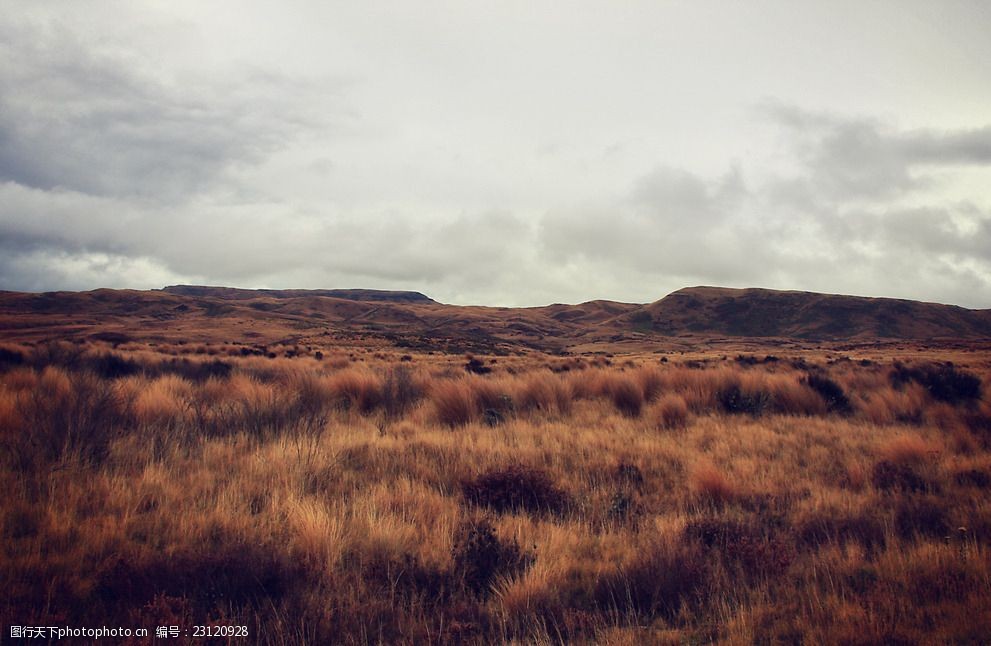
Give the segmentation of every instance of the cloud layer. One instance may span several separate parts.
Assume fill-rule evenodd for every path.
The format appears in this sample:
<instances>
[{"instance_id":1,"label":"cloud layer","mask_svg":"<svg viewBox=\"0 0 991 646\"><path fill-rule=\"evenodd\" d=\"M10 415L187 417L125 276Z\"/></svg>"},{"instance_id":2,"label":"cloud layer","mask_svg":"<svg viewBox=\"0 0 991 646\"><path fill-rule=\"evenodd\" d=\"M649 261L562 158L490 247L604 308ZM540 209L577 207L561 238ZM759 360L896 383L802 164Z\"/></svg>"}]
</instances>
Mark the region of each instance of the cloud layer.
<instances>
[{"instance_id":1,"label":"cloud layer","mask_svg":"<svg viewBox=\"0 0 991 646\"><path fill-rule=\"evenodd\" d=\"M471 38L448 42L449 52L423 51L399 74L391 66L409 44L378 43L367 69L358 62L300 70L287 60L205 60L201 67L178 63L181 57L156 56L157 39L94 31L25 4L22 18L0 20L0 288L20 290L89 289L103 286L148 288L178 282L277 287L371 287L416 289L448 302L524 305L602 298L648 302L687 284L757 286L938 300L974 307L991 307L991 124L900 126L897 116L873 114L862 105L819 107L808 96L765 88L760 95L741 94L733 114L700 113L696 138L683 135L689 112L668 112L664 122L649 123L637 100L656 96L639 75L612 80L607 60L594 69L562 69L576 78L538 83L516 53L501 67L474 50L475 63L448 62L448 55L470 51ZM598 109L594 123L569 91L527 110L527 99L508 92L527 87L539 93L562 82L560 89L613 90L614 110ZM141 16L120 9L123 24L164 25L162 15ZM507 26L528 48L538 32ZM538 53L535 69L564 58ZM717 146L708 140L736 130ZM667 90L685 93L690 81ZM630 63L631 50L613 63ZM193 22L207 36L212 26Z\"/></svg>"}]
</instances>

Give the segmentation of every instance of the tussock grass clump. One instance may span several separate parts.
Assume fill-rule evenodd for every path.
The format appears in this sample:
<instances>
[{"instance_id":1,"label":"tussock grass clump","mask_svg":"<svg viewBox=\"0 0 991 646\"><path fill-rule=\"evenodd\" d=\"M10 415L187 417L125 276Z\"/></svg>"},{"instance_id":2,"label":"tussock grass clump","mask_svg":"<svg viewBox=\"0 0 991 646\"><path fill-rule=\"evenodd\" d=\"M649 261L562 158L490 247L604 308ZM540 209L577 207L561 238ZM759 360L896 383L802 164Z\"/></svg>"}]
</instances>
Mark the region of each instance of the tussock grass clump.
<instances>
[{"instance_id":1,"label":"tussock grass clump","mask_svg":"<svg viewBox=\"0 0 991 646\"><path fill-rule=\"evenodd\" d=\"M112 441L122 435L131 418L131 400L115 383L101 379L92 373L81 372L70 375L58 368L46 368L40 376L37 387L18 400L20 414L27 427L27 435L12 449L21 460L62 461L75 458L83 462L101 463L106 457Z\"/></svg>"},{"instance_id":2,"label":"tussock grass clump","mask_svg":"<svg viewBox=\"0 0 991 646\"><path fill-rule=\"evenodd\" d=\"M388 370L382 384L382 406L388 418L393 419L401 418L408 414L419 402L424 396L424 388L415 378L413 372L408 366L400 364Z\"/></svg>"},{"instance_id":3,"label":"tussock grass clump","mask_svg":"<svg viewBox=\"0 0 991 646\"><path fill-rule=\"evenodd\" d=\"M430 398L434 406L435 415L438 422L449 427L463 426L477 420L478 414L474 392L467 380L459 379L457 380L440 380L432 384L430 391Z\"/></svg>"},{"instance_id":4,"label":"tussock grass clump","mask_svg":"<svg viewBox=\"0 0 991 646\"><path fill-rule=\"evenodd\" d=\"M623 378L617 378L612 383L610 389L610 393L613 404L620 413L627 417L635 418L640 416L644 403L644 395L639 385L631 380Z\"/></svg>"},{"instance_id":5,"label":"tussock grass clump","mask_svg":"<svg viewBox=\"0 0 991 646\"><path fill-rule=\"evenodd\" d=\"M555 411L559 414L564 415L570 412L573 396L566 382L551 372L534 374L526 377L516 391L515 398L516 407L521 411L550 413Z\"/></svg>"},{"instance_id":6,"label":"tussock grass clump","mask_svg":"<svg viewBox=\"0 0 991 646\"><path fill-rule=\"evenodd\" d=\"M561 489L544 470L518 465L512 465L490 470L472 479L463 481L461 487L465 500L475 505L486 507L498 512L527 512L535 514L563 514L571 507L571 497Z\"/></svg>"},{"instance_id":7,"label":"tussock grass clump","mask_svg":"<svg viewBox=\"0 0 991 646\"><path fill-rule=\"evenodd\" d=\"M641 367L634 376L642 394L645 402L652 402L662 393L664 384L664 377L659 369L652 367Z\"/></svg>"},{"instance_id":8,"label":"tussock grass clump","mask_svg":"<svg viewBox=\"0 0 991 646\"><path fill-rule=\"evenodd\" d=\"M683 428L687 426L689 414L688 406L683 397L675 394L665 394L657 403L653 409L653 417L659 428L670 430L675 429Z\"/></svg>"},{"instance_id":9,"label":"tussock grass clump","mask_svg":"<svg viewBox=\"0 0 991 646\"><path fill-rule=\"evenodd\" d=\"M343 370L334 374L330 378L330 389L336 395L343 406L347 409L354 410L363 414L369 414L381 404L383 399L382 382L378 376L371 371L354 368Z\"/></svg>"},{"instance_id":10,"label":"tussock grass clump","mask_svg":"<svg viewBox=\"0 0 991 646\"><path fill-rule=\"evenodd\" d=\"M713 504L720 505L730 501L737 497L738 492L720 469L710 462L702 461L694 466L689 475L689 485L692 492L700 501Z\"/></svg>"}]
</instances>

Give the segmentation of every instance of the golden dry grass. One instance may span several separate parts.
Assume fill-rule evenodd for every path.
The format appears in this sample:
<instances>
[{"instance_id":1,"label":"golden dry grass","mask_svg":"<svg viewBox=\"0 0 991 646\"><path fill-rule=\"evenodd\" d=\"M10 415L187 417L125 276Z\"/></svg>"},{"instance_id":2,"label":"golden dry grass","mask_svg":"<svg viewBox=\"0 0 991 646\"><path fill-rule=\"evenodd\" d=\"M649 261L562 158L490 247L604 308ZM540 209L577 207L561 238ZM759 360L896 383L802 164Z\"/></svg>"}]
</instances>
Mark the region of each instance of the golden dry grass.
<instances>
[{"instance_id":1,"label":"golden dry grass","mask_svg":"<svg viewBox=\"0 0 991 646\"><path fill-rule=\"evenodd\" d=\"M813 356L814 369L849 396L850 410L833 405L807 381L813 367L800 363L665 365L644 357L557 372L537 358L501 360L491 375L466 375L458 357L418 355L409 363L385 352L346 362L225 356L226 370L203 358L172 365L150 349L121 354L139 367L128 375L98 376L95 370L131 371L115 362L89 362L105 348L65 362L69 350L58 348L0 374L0 483L8 493L0 504L3 545L1 614L6 624L231 623L249 626L254 643L980 643L991 631L991 551L991 409L986 384L978 398L940 402L918 384L893 381L887 364L833 365ZM988 360L979 354L964 369L988 382Z\"/></svg>"}]
</instances>

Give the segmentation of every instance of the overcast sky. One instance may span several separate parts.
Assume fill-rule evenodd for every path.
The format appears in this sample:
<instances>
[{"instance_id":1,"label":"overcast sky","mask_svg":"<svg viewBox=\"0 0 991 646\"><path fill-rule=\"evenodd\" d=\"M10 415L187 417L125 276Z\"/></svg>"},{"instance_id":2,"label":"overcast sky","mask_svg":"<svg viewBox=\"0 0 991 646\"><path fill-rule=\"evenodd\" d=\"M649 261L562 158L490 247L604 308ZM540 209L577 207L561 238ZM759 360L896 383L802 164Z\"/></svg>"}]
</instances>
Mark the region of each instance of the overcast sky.
<instances>
[{"instance_id":1,"label":"overcast sky","mask_svg":"<svg viewBox=\"0 0 991 646\"><path fill-rule=\"evenodd\" d=\"M985 1L526 2L126 1L0 0L0 288L33 291L111 287L151 288L178 283L263 287L414 289L451 304L532 305L603 298L647 303L688 285L749 286L909 298L987 308L991 303L991 6Z\"/></svg>"}]
</instances>

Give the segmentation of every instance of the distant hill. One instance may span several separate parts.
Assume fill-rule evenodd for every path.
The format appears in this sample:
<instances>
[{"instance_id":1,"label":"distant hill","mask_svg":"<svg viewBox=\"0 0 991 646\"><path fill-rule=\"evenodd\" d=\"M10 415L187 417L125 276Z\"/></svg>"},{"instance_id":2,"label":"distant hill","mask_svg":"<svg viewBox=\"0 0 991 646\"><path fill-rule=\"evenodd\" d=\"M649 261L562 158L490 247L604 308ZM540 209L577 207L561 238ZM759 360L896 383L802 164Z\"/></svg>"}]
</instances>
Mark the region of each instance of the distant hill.
<instances>
[{"instance_id":1,"label":"distant hill","mask_svg":"<svg viewBox=\"0 0 991 646\"><path fill-rule=\"evenodd\" d=\"M161 291L168 293L187 296L208 297L237 300L246 300L260 297L283 298L295 298L316 296L361 301L380 301L414 303L432 303L436 302L420 292L365 289L246 289L225 287L186 285L165 286Z\"/></svg>"},{"instance_id":2,"label":"distant hill","mask_svg":"<svg viewBox=\"0 0 991 646\"><path fill-rule=\"evenodd\" d=\"M87 292L0 293L0 340L35 341L56 338L113 342L254 344L307 344L318 348L356 344L445 352L508 353L535 350L550 352L676 351L697 349L704 344L847 342L862 344L903 341L928 342L991 340L991 311L912 301L771 290L696 287L679 290L652 304L636 304L599 300L579 304L521 308L444 305L418 292L353 289L299 290L260 290L184 285L149 291L101 289Z\"/></svg>"},{"instance_id":3,"label":"distant hill","mask_svg":"<svg viewBox=\"0 0 991 646\"><path fill-rule=\"evenodd\" d=\"M735 289L712 287L694 287L679 290L633 314L633 322L662 335L674 335L688 332L703 335L837 340L848 339L922 339L991 337L991 310L971 310L955 306L898 299L858 297L795 291L781 291L765 289Z\"/></svg>"}]
</instances>

